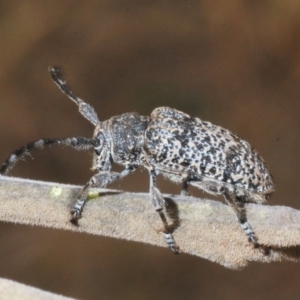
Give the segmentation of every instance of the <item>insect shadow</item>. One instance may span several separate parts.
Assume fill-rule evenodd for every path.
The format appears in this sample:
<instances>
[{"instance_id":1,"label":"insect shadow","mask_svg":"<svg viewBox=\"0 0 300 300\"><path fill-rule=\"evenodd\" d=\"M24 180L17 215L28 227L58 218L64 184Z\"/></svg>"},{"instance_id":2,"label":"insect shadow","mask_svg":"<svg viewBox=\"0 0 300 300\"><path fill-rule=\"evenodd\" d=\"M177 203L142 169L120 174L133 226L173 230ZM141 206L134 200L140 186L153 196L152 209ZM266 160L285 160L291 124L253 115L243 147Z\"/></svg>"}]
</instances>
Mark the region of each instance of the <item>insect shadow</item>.
<instances>
[{"instance_id":1,"label":"insect shadow","mask_svg":"<svg viewBox=\"0 0 300 300\"><path fill-rule=\"evenodd\" d=\"M177 228L179 228L181 223L180 221L179 214L179 210L178 206L174 200L169 197L164 197L165 204L165 211L168 218L171 222L168 224L172 234Z\"/></svg>"}]
</instances>

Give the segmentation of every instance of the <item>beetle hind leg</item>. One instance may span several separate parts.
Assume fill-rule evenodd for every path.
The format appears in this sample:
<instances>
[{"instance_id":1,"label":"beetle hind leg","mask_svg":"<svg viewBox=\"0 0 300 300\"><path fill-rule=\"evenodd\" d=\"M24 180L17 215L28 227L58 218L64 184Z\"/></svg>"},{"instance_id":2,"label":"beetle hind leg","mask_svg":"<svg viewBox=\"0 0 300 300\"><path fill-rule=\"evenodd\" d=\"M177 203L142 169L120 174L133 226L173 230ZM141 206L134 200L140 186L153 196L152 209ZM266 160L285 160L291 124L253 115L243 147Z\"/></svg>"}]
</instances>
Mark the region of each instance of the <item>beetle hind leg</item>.
<instances>
[{"instance_id":1,"label":"beetle hind leg","mask_svg":"<svg viewBox=\"0 0 300 300\"><path fill-rule=\"evenodd\" d=\"M253 248L258 248L261 246L260 245L257 240L258 240L255 234L247 220L247 218L244 199L234 194L226 193L224 193L225 198L227 203L228 204L232 207L235 212L239 222L243 230L247 236L249 241L255 247Z\"/></svg>"},{"instance_id":2,"label":"beetle hind leg","mask_svg":"<svg viewBox=\"0 0 300 300\"><path fill-rule=\"evenodd\" d=\"M167 244L170 250L175 254L179 254L180 252L180 250L176 243L172 234L172 231L169 226L165 215L163 211L161 210L159 211L157 211L162 221L164 227L163 231L165 238Z\"/></svg>"}]
</instances>

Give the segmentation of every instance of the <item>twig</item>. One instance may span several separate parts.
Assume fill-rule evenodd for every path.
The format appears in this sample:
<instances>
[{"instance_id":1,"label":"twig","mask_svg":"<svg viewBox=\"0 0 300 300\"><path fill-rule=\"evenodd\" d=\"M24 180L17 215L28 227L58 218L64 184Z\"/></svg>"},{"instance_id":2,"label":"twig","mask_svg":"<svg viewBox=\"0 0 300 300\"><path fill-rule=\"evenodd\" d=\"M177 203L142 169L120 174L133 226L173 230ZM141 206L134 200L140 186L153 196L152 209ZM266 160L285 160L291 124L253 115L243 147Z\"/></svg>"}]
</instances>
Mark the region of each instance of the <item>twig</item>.
<instances>
[{"instance_id":1,"label":"twig","mask_svg":"<svg viewBox=\"0 0 300 300\"><path fill-rule=\"evenodd\" d=\"M167 211L175 226L174 236L183 253L187 253L205 258L229 268L236 269L246 266L250 261L267 262L288 260L296 262L300 260L300 211L288 207L247 204L248 219L256 233L261 244L272 247L270 253L266 255L258 249L254 249L248 242L231 208L220 202L190 197L164 195L167 203ZM161 223L150 202L148 194L132 193L103 189L94 191L94 199L90 200L85 207L82 219L80 219L78 228L69 222L71 208L76 200L76 196L81 188L77 186L29 180L1 176L0 181L0 193L1 201L0 220L10 222L35 225L84 232L151 244L166 247L163 236L159 231Z\"/></svg>"},{"instance_id":2,"label":"twig","mask_svg":"<svg viewBox=\"0 0 300 300\"><path fill-rule=\"evenodd\" d=\"M1 300L10 300L14 299L31 300L36 300L40 299L47 300L76 300L73 298L65 297L60 295L45 291L42 290L31 286L22 284L11 280L7 279L0 278L0 284Z\"/></svg>"}]
</instances>

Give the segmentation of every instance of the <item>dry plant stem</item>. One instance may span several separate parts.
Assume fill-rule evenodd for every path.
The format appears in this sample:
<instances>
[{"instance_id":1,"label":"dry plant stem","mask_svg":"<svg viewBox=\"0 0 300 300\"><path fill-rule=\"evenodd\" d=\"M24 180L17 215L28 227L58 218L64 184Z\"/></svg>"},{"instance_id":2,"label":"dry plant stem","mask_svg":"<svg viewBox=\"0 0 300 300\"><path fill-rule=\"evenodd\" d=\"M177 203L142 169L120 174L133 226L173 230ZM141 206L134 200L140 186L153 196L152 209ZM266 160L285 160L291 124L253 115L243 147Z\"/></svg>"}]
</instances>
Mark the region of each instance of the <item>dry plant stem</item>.
<instances>
[{"instance_id":1,"label":"dry plant stem","mask_svg":"<svg viewBox=\"0 0 300 300\"><path fill-rule=\"evenodd\" d=\"M254 249L248 242L231 208L220 202L191 197L164 195L167 203L167 211L174 224L174 236L182 252L198 256L220 264L228 268L237 269L245 266L252 261L262 262L283 261L300 261L300 211L288 207L247 204L248 219L258 237L261 244L272 247L270 253L266 255L258 249ZM70 224L70 210L76 201L76 196L81 188L77 186L67 185L1 176L0 181L0 197L1 201L0 220L8 222L35 225L95 234L166 247L164 239L160 231L161 225L158 214L154 211L148 194L136 193L129 193L104 189L94 191L94 198L87 203L78 227Z\"/></svg>"},{"instance_id":2,"label":"dry plant stem","mask_svg":"<svg viewBox=\"0 0 300 300\"><path fill-rule=\"evenodd\" d=\"M42 300L40 299L47 300L75 300L75 299L55 294L23 284L7 279L0 278L0 290L1 300Z\"/></svg>"}]
</instances>

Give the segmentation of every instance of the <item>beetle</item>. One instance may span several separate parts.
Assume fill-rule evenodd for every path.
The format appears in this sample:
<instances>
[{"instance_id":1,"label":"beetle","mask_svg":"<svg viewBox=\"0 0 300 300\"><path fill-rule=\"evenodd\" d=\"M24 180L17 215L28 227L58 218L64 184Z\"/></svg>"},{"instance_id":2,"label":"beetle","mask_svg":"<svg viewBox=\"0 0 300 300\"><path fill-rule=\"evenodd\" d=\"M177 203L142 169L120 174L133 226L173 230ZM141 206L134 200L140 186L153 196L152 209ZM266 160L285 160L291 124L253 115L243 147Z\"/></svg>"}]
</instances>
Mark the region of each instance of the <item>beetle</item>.
<instances>
[{"instance_id":1,"label":"beetle","mask_svg":"<svg viewBox=\"0 0 300 300\"><path fill-rule=\"evenodd\" d=\"M97 172L84 186L79 194L75 205L71 212L71 222L77 226L87 199L90 187L104 187L132 173L139 167L143 167L148 170L150 179L150 198L163 223L163 231L167 245L176 254L181 252L173 237L173 230L169 224L164 212L165 202L163 197L156 185L156 178L159 173L175 183L183 182L182 194L187 195L189 184L214 195L223 195L226 203L232 207L242 228L247 236L249 241L256 248L260 246L256 236L247 220L245 202L264 203L274 190L273 179L262 157L245 141L230 131L214 124L195 118L175 109L167 107L160 107L155 109L150 116L142 116L135 112L122 114L111 118L104 122L100 122L93 107L73 94L63 77L61 70L56 67L50 67L49 71L53 80L61 90L78 105L80 113L96 127L92 138L77 137L61 139L42 139L28 144L13 152L0 168L0 173L5 174L12 168L15 163L35 149L54 144L66 145L79 149L94 148L93 169ZM123 171L119 173L111 171L112 161L125 167Z\"/></svg>"}]
</instances>

